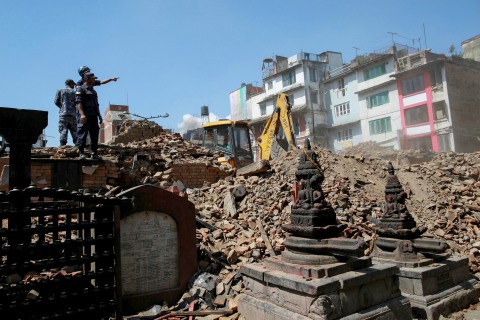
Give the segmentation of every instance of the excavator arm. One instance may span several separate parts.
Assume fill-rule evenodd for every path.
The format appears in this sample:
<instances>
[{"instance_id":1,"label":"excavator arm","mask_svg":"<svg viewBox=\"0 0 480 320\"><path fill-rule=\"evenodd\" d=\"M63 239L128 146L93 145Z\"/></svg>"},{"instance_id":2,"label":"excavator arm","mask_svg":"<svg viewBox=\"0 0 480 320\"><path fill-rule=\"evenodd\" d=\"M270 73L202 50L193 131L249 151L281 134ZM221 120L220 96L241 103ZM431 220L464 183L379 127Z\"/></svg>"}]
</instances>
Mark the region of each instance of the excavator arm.
<instances>
[{"instance_id":1,"label":"excavator arm","mask_svg":"<svg viewBox=\"0 0 480 320\"><path fill-rule=\"evenodd\" d=\"M288 96L285 94L280 94L277 99L275 109L272 114L272 116L268 119L261 135L258 139L258 144L261 150L261 159L268 160L270 159L272 149L272 145L278 132L280 125L281 125L285 134L289 146L295 147L295 136L293 130L293 124L291 112L291 106L288 100Z\"/></svg>"}]
</instances>

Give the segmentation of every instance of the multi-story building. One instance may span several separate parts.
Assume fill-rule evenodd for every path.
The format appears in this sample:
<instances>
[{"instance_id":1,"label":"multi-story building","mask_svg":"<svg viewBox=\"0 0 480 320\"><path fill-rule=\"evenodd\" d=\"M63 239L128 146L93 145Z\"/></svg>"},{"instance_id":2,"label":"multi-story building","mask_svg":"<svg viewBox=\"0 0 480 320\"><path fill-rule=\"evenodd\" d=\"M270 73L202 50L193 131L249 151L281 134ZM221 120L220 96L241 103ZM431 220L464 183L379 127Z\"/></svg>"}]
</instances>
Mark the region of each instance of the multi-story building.
<instances>
[{"instance_id":1,"label":"multi-story building","mask_svg":"<svg viewBox=\"0 0 480 320\"><path fill-rule=\"evenodd\" d=\"M251 113L253 109L248 107L249 103L248 102L251 97L260 93L263 93L264 91L263 87L259 87L248 84L242 83L239 88L230 93L230 115L232 120L247 120L252 118Z\"/></svg>"},{"instance_id":2,"label":"multi-story building","mask_svg":"<svg viewBox=\"0 0 480 320\"><path fill-rule=\"evenodd\" d=\"M116 105L110 104L107 108L104 113L104 122L100 130L99 138L101 143L109 143L114 137L118 135L121 125L124 120L131 120L131 116L129 113L129 107L126 105Z\"/></svg>"},{"instance_id":3,"label":"multi-story building","mask_svg":"<svg viewBox=\"0 0 480 320\"><path fill-rule=\"evenodd\" d=\"M462 48L463 56L464 59L469 59L473 60L478 61L480 62L480 34L478 35L473 37L462 42L461 44Z\"/></svg>"},{"instance_id":4,"label":"multi-story building","mask_svg":"<svg viewBox=\"0 0 480 320\"><path fill-rule=\"evenodd\" d=\"M263 65L263 72L262 77L264 84L264 92L253 95L247 100L247 106L251 115L250 124L256 138L260 135L267 120L274 110L277 96L281 93L287 94L292 107L292 115L297 144L302 147L306 138L310 138L311 142L325 147L327 142L326 135L327 120L325 107L323 103L321 81L325 76L326 72L339 67L343 64L341 53L328 51L320 54L302 52L289 57L277 56L273 59L265 59Z\"/></svg>"},{"instance_id":5,"label":"multi-story building","mask_svg":"<svg viewBox=\"0 0 480 320\"><path fill-rule=\"evenodd\" d=\"M392 76L395 71L395 59L415 50L409 47L396 45L383 50L378 53L373 53L356 57L352 62L328 73L324 83L329 125L328 133L329 139L329 148L335 151L340 151L362 142L374 141L386 148L399 149L398 135L402 127L396 82Z\"/></svg>"},{"instance_id":6,"label":"multi-story building","mask_svg":"<svg viewBox=\"0 0 480 320\"><path fill-rule=\"evenodd\" d=\"M397 59L395 77L399 95L399 101L402 124L402 134L401 145L402 149L417 149L421 148L436 151L472 152L480 150L480 94L480 62L460 58L455 56L447 57L426 50Z\"/></svg>"},{"instance_id":7,"label":"multi-story building","mask_svg":"<svg viewBox=\"0 0 480 320\"><path fill-rule=\"evenodd\" d=\"M436 151L472 152L480 150L480 128L479 124L480 102L480 63L471 59L463 59L455 55L448 57L395 43L392 47L368 55L358 56L348 64L342 64L341 53L329 51L318 55L301 53L288 58L278 56L274 59L265 59L263 69L264 92L252 92L242 101L243 114L247 114L256 139L261 133L266 121L273 112L278 93L286 93L291 103L297 146L303 146L304 139L308 138L317 145L339 151L363 142L373 141L386 148L397 149L422 149ZM470 45L470 55L475 56L474 37L463 43ZM231 114L237 114L238 104L231 103Z\"/></svg>"}]
</instances>

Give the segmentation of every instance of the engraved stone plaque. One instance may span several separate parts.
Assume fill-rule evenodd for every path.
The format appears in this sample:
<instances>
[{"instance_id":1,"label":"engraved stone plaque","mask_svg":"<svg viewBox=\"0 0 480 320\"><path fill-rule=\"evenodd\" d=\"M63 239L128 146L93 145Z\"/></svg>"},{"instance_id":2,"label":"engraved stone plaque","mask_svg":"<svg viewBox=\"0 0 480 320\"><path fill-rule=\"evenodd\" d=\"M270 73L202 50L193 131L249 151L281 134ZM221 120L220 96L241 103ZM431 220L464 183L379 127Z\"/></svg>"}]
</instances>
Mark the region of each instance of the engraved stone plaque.
<instances>
[{"instance_id":1,"label":"engraved stone plaque","mask_svg":"<svg viewBox=\"0 0 480 320\"><path fill-rule=\"evenodd\" d=\"M453 281L450 275L450 272L448 271L437 275L437 277L436 277L438 289L441 290L448 288L452 286L453 286Z\"/></svg>"},{"instance_id":2,"label":"engraved stone plaque","mask_svg":"<svg viewBox=\"0 0 480 320\"><path fill-rule=\"evenodd\" d=\"M189 279L197 270L196 225L194 205L186 199L163 189L150 185L143 185L132 188L121 193L116 196L132 199L132 207L128 210L118 212L115 226L117 254L116 253L117 294L120 298L117 307L118 314L134 314L166 301L170 304L176 303L188 287Z\"/></svg>"},{"instance_id":3,"label":"engraved stone plaque","mask_svg":"<svg viewBox=\"0 0 480 320\"><path fill-rule=\"evenodd\" d=\"M127 295L135 295L149 293L167 289L172 289L179 286L178 247L178 235L176 222L171 216L165 213L154 211L143 211L136 212L123 219L120 224L121 271L122 275L122 294Z\"/></svg>"}]
</instances>

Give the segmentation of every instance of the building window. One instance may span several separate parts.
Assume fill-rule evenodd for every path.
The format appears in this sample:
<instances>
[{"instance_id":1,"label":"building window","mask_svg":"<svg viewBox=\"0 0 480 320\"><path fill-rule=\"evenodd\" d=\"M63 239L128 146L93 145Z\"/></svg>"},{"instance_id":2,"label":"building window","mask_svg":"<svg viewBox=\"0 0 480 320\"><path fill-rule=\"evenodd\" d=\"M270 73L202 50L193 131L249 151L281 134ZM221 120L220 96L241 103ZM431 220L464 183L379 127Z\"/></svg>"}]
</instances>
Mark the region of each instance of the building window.
<instances>
[{"instance_id":1,"label":"building window","mask_svg":"<svg viewBox=\"0 0 480 320\"><path fill-rule=\"evenodd\" d=\"M260 106L260 115L262 116L266 114L266 105L265 103L261 103Z\"/></svg>"},{"instance_id":2,"label":"building window","mask_svg":"<svg viewBox=\"0 0 480 320\"><path fill-rule=\"evenodd\" d=\"M422 137L417 138L409 140L408 141L408 147L409 149L427 151L432 150L432 144L431 137L429 136L424 136Z\"/></svg>"},{"instance_id":3,"label":"building window","mask_svg":"<svg viewBox=\"0 0 480 320\"><path fill-rule=\"evenodd\" d=\"M293 121L295 137L297 137L297 139L300 135L300 125L299 118L295 117L294 116Z\"/></svg>"},{"instance_id":4,"label":"building window","mask_svg":"<svg viewBox=\"0 0 480 320\"><path fill-rule=\"evenodd\" d=\"M366 100L367 104L367 108L371 108L382 105L388 103L389 103L389 96L388 91L386 91L367 97Z\"/></svg>"},{"instance_id":5,"label":"building window","mask_svg":"<svg viewBox=\"0 0 480 320\"><path fill-rule=\"evenodd\" d=\"M337 132L338 141L352 140L353 138L352 129L344 129L344 130Z\"/></svg>"},{"instance_id":6,"label":"building window","mask_svg":"<svg viewBox=\"0 0 480 320\"><path fill-rule=\"evenodd\" d=\"M268 86L268 90L274 89L273 88L273 81L268 81L267 86Z\"/></svg>"},{"instance_id":7,"label":"building window","mask_svg":"<svg viewBox=\"0 0 480 320\"><path fill-rule=\"evenodd\" d=\"M345 91L346 91L344 78L341 79L337 81L338 85L337 97L341 96L345 96Z\"/></svg>"},{"instance_id":8,"label":"building window","mask_svg":"<svg viewBox=\"0 0 480 320\"><path fill-rule=\"evenodd\" d=\"M445 101L441 101L433 103L433 106L434 120L440 120L445 119L447 118L446 107Z\"/></svg>"},{"instance_id":9,"label":"building window","mask_svg":"<svg viewBox=\"0 0 480 320\"><path fill-rule=\"evenodd\" d=\"M316 82L318 81L317 70L318 69L310 68L309 69L310 81L312 82Z\"/></svg>"},{"instance_id":10,"label":"building window","mask_svg":"<svg viewBox=\"0 0 480 320\"><path fill-rule=\"evenodd\" d=\"M364 70L364 79L367 80L375 78L380 76L386 74L386 64L384 63Z\"/></svg>"},{"instance_id":11,"label":"building window","mask_svg":"<svg viewBox=\"0 0 480 320\"><path fill-rule=\"evenodd\" d=\"M283 75L282 78L283 87L285 87L296 83L295 72L294 70Z\"/></svg>"},{"instance_id":12,"label":"building window","mask_svg":"<svg viewBox=\"0 0 480 320\"><path fill-rule=\"evenodd\" d=\"M390 116L385 118L377 119L378 120L369 121L369 125L370 135L380 134L383 133L390 132L392 131L391 124L391 120Z\"/></svg>"},{"instance_id":13,"label":"building window","mask_svg":"<svg viewBox=\"0 0 480 320\"><path fill-rule=\"evenodd\" d=\"M287 98L290 105L292 108L294 105L294 96L293 94L289 94L288 96L287 94Z\"/></svg>"},{"instance_id":14,"label":"building window","mask_svg":"<svg viewBox=\"0 0 480 320\"><path fill-rule=\"evenodd\" d=\"M436 87L437 86L442 85L443 81L442 79L442 75L441 68L437 66L438 67L433 67L435 68L430 71L430 82L432 87Z\"/></svg>"},{"instance_id":15,"label":"building window","mask_svg":"<svg viewBox=\"0 0 480 320\"><path fill-rule=\"evenodd\" d=\"M350 107L349 102L341 104L334 106L335 114L337 117L340 116L350 114Z\"/></svg>"},{"instance_id":16,"label":"building window","mask_svg":"<svg viewBox=\"0 0 480 320\"><path fill-rule=\"evenodd\" d=\"M423 76L423 74L410 78L401 80L402 94L405 95L411 94L413 93L424 90L425 88Z\"/></svg>"},{"instance_id":17,"label":"building window","mask_svg":"<svg viewBox=\"0 0 480 320\"><path fill-rule=\"evenodd\" d=\"M405 109L404 113L405 115L405 123L407 126L416 125L424 123L426 123L429 121L428 110L427 105L421 105L421 106Z\"/></svg>"},{"instance_id":18,"label":"building window","mask_svg":"<svg viewBox=\"0 0 480 320\"><path fill-rule=\"evenodd\" d=\"M310 90L310 99L311 103L316 104L318 104L318 91L316 90Z\"/></svg>"},{"instance_id":19,"label":"building window","mask_svg":"<svg viewBox=\"0 0 480 320\"><path fill-rule=\"evenodd\" d=\"M450 134L448 133L444 134L440 134L438 135L439 149L441 151L452 151L450 140Z\"/></svg>"}]
</instances>

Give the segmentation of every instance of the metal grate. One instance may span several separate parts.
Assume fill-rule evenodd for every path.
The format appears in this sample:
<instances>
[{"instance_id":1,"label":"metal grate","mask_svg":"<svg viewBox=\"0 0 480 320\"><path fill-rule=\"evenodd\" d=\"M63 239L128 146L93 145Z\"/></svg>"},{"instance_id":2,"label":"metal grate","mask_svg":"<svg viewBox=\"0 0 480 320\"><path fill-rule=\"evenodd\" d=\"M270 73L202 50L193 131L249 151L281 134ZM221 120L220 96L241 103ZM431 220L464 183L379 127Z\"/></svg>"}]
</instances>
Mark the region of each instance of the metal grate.
<instances>
[{"instance_id":1,"label":"metal grate","mask_svg":"<svg viewBox=\"0 0 480 320\"><path fill-rule=\"evenodd\" d=\"M77 192L29 187L24 190L14 189L7 193L0 193L0 217L2 224L0 231L1 246L0 283L0 319L88 319L107 319L115 316L116 305L115 268L115 252L114 219L122 209L130 206L130 201L126 199L109 198Z\"/></svg>"}]
</instances>

